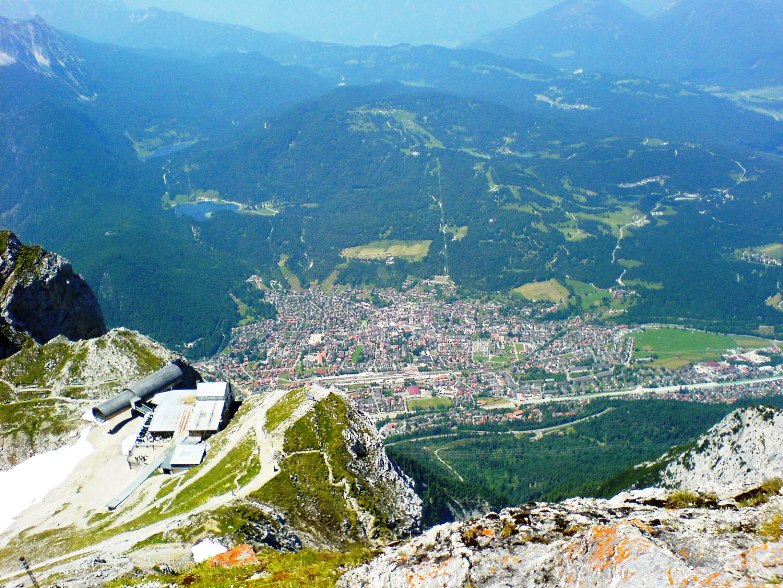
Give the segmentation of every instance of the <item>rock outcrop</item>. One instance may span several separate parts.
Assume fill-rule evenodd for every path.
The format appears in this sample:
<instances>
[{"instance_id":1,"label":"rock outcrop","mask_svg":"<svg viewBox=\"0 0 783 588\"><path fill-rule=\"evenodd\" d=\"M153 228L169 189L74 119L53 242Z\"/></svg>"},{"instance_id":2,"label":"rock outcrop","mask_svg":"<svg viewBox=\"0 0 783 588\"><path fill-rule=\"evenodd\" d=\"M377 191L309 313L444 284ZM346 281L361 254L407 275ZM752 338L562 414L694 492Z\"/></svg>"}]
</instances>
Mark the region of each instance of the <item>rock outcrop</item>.
<instances>
[{"instance_id":1,"label":"rock outcrop","mask_svg":"<svg viewBox=\"0 0 783 588\"><path fill-rule=\"evenodd\" d=\"M757 406L734 411L699 439L694 448L668 462L660 477L669 488L653 488L622 493L610 500L576 498L557 504L537 503L468 521L438 526L404 545L388 548L380 557L342 577L340 587L382 588L471 586L478 587L598 587L649 588L665 586L762 587L783 582L783 498L780 494L783 474L783 410Z\"/></svg>"},{"instance_id":2,"label":"rock outcrop","mask_svg":"<svg viewBox=\"0 0 783 588\"><path fill-rule=\"evenodd\" d=\"M73 341L97 337L106 333L103 317L96 296L81 276L75 273L68 262L57 254L47 252L39 246L27 246L22 244L13 232L0 232L0 357L7 357L20 350L27 340L43 345L59 335Z\"/></svg>"},{"instance_id":3,"label":"rock outcrop","mask_svg":"<svg viewBox=\"0 0 783 588\"><path fill-rule=\"evenodd\" d=\"M783 410L764 406L756 406L736 410L714 426L697 441L694 447L671 462L661 473L661 481L665 486L685 489L697 492L714 494L721 498L735 497L758 487L766 480L783 477Z\"/></svg>"},{"instance_id":4,"label":"rock outcrop","mask_svg":"<svg viewBox=\"0 0 783 588\"><path fill-rule=\"evenodd\" d=\"M10 468L35 454L55 449L71 441L72 437L84 423L79 417L86 407L82 400L98 400L115 394L119 386L142 378L180 357L133 330L116 329L98 338L73 342L60 335L43 345L29 344L10 357L0 361L0 471Z\"/></svg>"},{"instance_id":5,"label":"rock outcrop","mask_svg":"<svg viewBox=\"0 0 783 588\"><path fill-rule=\"evenodd\" d=\"M783 545L774 534L766 537L764 529L779 518L783 499L775 498L763 507L739 509L667 509L660 506L660 492L637 491L619 496L612 500L572 499L555 505L542 503L507 510L469 521L438 526L405 545L389 548L377 559L345 575L337 585L343 588L404 588L444 588L456 586L489 587L593 587L656 588L667 586L760 587L778 583L783 576Z\"/></svg>"},{"instance_id":6,"label":"rock outcrop","mask_svg":"<svg viewBox=\"0 0 783 588\"><path fill-rule=\"evenodd\" d=\"M348 467L366 487L373 490L383 502L375 506L383 515L385 528L391 530L396 537L404 537L418 530L422 514L422 501L414 490L414 482L393 464L389 458L377 429L368 416L346 400L340 399L346 403L349 425L343 429L342 434L350 459ZM371 524L365 520L365 529L371 536Z\"/></svg>"},{"instance_id":7,"label":"rock outcrop","mask_svg":"<svg viewBox=\"0 0 783 588\"><path fill-rule=\"evenodd\" d=\"M270 431L269 437L277 443L276 457L280 471L270 482L253 494L254 500L266 504L283 513L287 521L306 545L334 549L357 543L375 543L406 537L419 530L423 503L415 492L413 482L392 464L387 455L380 436L371 421L346 398L335 391L312 385L309 389L287 393L267 414L274 414L285 406L291 415Z\"/></svg>"},{"instance_id":8,"label":"rock outcrop","mask_svg":"<svg viewBox=\"0 0 783 588\"><path fill-rule=\"evenodd\" d=\"M61 35L47 24L39 15L30 20L20 21L0 17L0 67L19 66L44 77L57 79L72 90L83 100L91 100L95 98L95 94L82 67L82 59L76 53L70 43Z\"/></svg>"}]
</instances>

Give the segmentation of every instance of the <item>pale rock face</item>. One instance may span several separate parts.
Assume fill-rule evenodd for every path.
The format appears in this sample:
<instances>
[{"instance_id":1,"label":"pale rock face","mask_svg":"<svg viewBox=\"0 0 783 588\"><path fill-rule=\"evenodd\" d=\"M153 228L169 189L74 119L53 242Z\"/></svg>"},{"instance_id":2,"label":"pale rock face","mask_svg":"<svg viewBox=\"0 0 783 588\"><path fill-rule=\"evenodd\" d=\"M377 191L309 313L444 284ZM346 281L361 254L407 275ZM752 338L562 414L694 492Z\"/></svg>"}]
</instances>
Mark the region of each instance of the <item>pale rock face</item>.
<instances>
[{"instance_id":1,"label":"pale rock face","mask_svg":"<svg viewBox=\"0 0 783 588\"><path fill-rule=\"evenodd\" d=\"M698 440L695 447L668 465L661 475L661 480L665 485L703 493L713 493L722 498L733 497L757 487L766 480L783 476L783 410L760 406L735 411L713 427Z\"/></svg>"},{"instance_id":2,"label":"pale rock face","mask_svg":"<svg viewBox=\"0 0 783 588\"><path fill-rule=\"evenodd\" d=\"M389 528L393 530L398 537L404 537L418 529L422 514L422 501L415 492L413 481L393 465L385 451L382 439L368 416L355 408L352 403L348 403L350 426L343 430L343 437L353 458L348 467L358 476L366 480L373 489L384 497L385 502L383 507ZM370 517L363 517L362 525L366 530L372 527Z\"/></svg>"},{"instance_id":3,"label":"pale rock face","mask_svg":"<svg viewBox=\"0 0 783 588\"><path fill-rule=\"evenodd\" d=\"M82 59L77 56L70 43L56 31L48 26L42 18L36 17L28 21L18 21L0 17L0 66L18 65L41 76L58 79L78 94L92 101L96 95L91 89L86 75L82 69Z\"/></svg>"},{"instance_id":4,"label":"pale rock face","mask_svg":"<svg viewBox=\"0 0 783 588\"><path fill-rule=\"evenodd\" d=\"M685 586L760 587L783 576L783 543L768 543L754 533L743 530L763 520L783 504L778 497L763 508L724 510L689 509L673 510L647 504L644 496L631 493L623 500L572 499L557 505L539 504L507 510L463 523L453 523L436 527L403 546L389 548L377 559L345 575L338 584L343 588L356 587L401 588L405 587L444 588L455 586L494 587L659 588L663 586Z\"/></svg>"}]
</instances>

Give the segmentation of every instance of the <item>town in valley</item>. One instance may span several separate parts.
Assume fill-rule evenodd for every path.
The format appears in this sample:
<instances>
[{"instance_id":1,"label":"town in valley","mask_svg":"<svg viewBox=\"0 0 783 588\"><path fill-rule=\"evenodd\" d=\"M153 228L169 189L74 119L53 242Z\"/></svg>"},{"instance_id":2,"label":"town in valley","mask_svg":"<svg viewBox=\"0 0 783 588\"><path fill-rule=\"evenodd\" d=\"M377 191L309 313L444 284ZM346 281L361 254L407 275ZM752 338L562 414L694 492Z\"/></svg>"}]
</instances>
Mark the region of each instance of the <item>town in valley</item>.
<instances>
[{"instance_id":1,"label":"town in valley","mask_svg":"<svg viewBox=\"0 0 783 588\"><path fill-rule=\"evenodd\" d=\"M630 326L575 316L553 320L546 315L557 308L524 300L514 295L467 299L457 296L449 280L432 280L399 290L342 288L330 294L314 288L296 292L271 284L264 298L275 305L278 316L234 328L230 343L220 355L199 364L199 369L216 377L230 380L246 394L255 394L282 387L300 387L312 382L344 389L361 408L374 417L384 435L413 434L448 425L522 428L542 422L547 404L550 417L564 414L573 407L601 397L666 398L707 402L731 402L742 398L779 394L783 388L783 357L776 341L700 333L723 345L691 355L685 353L662 359L639 341L652 333L671 338L698 336L700 332L664 325Z\"/></svg>"}]
</instances>

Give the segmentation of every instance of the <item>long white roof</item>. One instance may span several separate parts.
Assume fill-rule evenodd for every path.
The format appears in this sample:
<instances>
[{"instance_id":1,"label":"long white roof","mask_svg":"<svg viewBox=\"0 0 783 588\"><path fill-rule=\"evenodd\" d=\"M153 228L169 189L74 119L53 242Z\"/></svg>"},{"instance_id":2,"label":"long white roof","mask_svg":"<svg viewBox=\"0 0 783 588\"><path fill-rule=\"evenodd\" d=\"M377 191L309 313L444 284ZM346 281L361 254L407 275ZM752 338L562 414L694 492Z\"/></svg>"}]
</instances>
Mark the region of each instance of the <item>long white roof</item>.
<instances>
[{"instance_id":1,"label":"long white roof","mask_svg":"<svg viewBox=\"0 0 783 588\"><path fill-rule=\"evenodd\" d=\"M200 464L206 452L206 446L203 442L195 445L181 444L176 447L172 455L170 462L172 466L192 466Z\"/></svg>"},{"instance_id":2,"label":"long white roof","mask_svg":"<svg viewBox=\"0 0 783 588\"><path fill-rule=\"evenodd\" d=\"M197 400L222 400L226 398L228 393L228 382L197 382L196 396Z\"/></svg>"},{"instance_id":3,"label":"long white roof","mask_svg":"<svg viewBox=\"0 0 783 588\"><path fill-rule=\"evenodd\" d=\"M220 425L221 417L225 404L224 400L201 400L196 402L187 425L187 431L192 432L217 431Z\"/></svg>"}]
</instances>

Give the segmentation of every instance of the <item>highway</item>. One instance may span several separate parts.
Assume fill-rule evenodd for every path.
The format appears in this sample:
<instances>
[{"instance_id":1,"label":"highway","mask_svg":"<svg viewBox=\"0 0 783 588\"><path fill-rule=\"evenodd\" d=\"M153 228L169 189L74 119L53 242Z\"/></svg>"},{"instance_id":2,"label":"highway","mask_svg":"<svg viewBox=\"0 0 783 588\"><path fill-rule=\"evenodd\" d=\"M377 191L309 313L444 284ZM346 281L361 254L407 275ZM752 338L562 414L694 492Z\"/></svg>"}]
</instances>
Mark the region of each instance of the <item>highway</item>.
<instances>
[{"instance_id":1,"label":"highway","mask_svg":"<svg viewBox=\"0 0 783 588\"><path fill-rule=\"evenodd\" d=\"M745 380L738 380L723 382L714 382L691 384L687 384L650 388L639 386L635 388L622 390L592 393L580 395L562 396L525 399L516 401L517 404L524 405L542 404L554 402L587 400L599 398L614 398L630 396L666 394L683 390L709 390L741 385L754 385L777 381L783 381L783 375Z\"/></svg>"}]
</instances>

